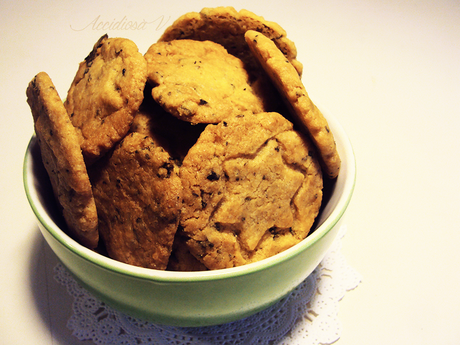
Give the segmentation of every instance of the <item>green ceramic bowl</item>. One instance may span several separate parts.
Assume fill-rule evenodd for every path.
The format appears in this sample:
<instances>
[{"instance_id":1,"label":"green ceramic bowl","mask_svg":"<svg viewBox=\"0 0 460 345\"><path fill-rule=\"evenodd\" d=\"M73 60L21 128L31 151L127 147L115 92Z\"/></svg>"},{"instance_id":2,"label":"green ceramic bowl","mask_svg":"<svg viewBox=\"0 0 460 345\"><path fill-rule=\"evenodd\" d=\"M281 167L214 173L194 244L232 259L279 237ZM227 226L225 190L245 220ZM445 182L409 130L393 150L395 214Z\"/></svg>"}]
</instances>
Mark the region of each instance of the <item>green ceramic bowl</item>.
<instances>
[{"instance_id":1,"label":"green ceramic bowl","mask_svg":"<svg viewBox=\"0 0 460 345\"><path fill-rule=\"evenodd\" d=\"M39 228L47 242L61 261L80 283L101 300L114 308L132 316L148 320L160 324L179 326L203 326L221 324L244 318L268 307L287 295L311 273L324 257L336 237L343 217L352 196L356 178L354 153L346 134L335 118L325 113L336 140L343 164L338 180L326 187L324 201L324 207L315 225L315 230L305 240L293 247L273 257L254 263L239 267L214 271L196 272L170 272L136 267L116 261L87 249L68 236L62 229L62 221L57 211L46 173L41 162L37 140L32 137L25 156L23 171L25 191L31 207L38 221Z\"/></svg>"}]
</instances>

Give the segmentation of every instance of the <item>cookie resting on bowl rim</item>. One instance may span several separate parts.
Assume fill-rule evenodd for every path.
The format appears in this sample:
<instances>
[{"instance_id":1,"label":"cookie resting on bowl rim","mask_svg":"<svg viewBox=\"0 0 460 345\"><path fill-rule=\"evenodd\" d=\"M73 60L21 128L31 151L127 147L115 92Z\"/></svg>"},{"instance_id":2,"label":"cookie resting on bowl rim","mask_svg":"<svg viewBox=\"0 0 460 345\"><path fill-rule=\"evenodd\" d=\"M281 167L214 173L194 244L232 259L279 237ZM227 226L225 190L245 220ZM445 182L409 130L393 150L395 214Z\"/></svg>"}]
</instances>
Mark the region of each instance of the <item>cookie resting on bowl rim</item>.
<instances>
[{"instance_id":1,"label":"cookie resting on bowl rim","mask_svg":"<svg viewBox=\"0 0 460 345\"><path fill-rule=\"evenodd\" d=\"M276 255L261 261L237 267L211 271L189 272L177 272L156 270L133 266L106 257L81 245L70 237L61 229L63 225L58 212L45 170L40 159L40 152L35 135L31 139L25 155L23 169L23 181L27 198L37 220L40 231L55 254L81 285L102 301L116 309L129 315L156 323L176 326L191 327L215 325L235 321L251 315L274 304L298 286L316 267L324 257L334 240L343 221L343 217L352 197L356 179L356 165L352 146L345 132L336 118L320 107L333 132L342 161L341 171L337 179L332 182L327 180L322 210L316 222L314 231L305 239L296 245Z\"/></svg>"}]
</instances>

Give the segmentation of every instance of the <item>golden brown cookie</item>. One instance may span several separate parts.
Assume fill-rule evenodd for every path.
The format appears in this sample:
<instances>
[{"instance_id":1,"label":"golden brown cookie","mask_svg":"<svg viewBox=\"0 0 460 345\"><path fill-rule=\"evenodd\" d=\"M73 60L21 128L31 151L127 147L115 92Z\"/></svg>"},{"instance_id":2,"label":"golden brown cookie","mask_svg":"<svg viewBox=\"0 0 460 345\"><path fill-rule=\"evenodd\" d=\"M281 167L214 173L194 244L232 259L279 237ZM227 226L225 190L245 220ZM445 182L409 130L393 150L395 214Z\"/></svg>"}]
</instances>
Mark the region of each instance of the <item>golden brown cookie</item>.
<instances>
[{"instance_id":1,"label":"golden brown cookie","mask_svg":"<svg viewBox=\"0 0 460 345\"><path fill-rule=\"evenodd\" d=\"M262 113L257 115L249 114L232 118L216 125L208 125L183 161L180 174L184 188L184 205L181 216L181 224L186 235L190 237L187 244L192 254L210 269L218 269L238 266L271 256L299 242L307 236L321 205L322 195L322 176L320 166L314 156L313 148L309 141L293 130L292 124L278 113Z\"/></svg>"},{"instance_id":2,"label":"golden brown cookie","mask_svg":"<svg viewBox=\"0 0 460 345\"><path fill-rule=\"evenodd\" d=\"M274 41L277 47L284 53L286 57L295 67L300 76L304 67L297 59L297 50L295 45L287 36L286 32L279 24L275 23L244 9L237 11L232 7L217 7L215 8L204 8L199 12L190 12L181 16L169 27L164 32L159 41L170 41L180 39L190 39L202 41L209 40L220 44L226 48L228 52L242 60L249 75L250 84L255 91L263 101L265 110L278 112L282 111L283 102L268 78L250 51L243 36L247 30L254 30L262 33Z\"/></svg>"},{"instance_id":3,"label":"golden brown cookie","mask_svg":"<svg viewBox=\"0 0 460 345\"><path fill-rule=\"evenodd\" d=\"M254 92L252 88L248 83L248 75L241 60L231 55L220 45L211 41L177 40L176 41L155 43L150 47L145 55L148 65L148 80L153 87L152 96L165 110L180 119L192 123L216 123L245 111L250 111L256 113L264 111L263 102Z\"/></svg>"},{"instance_id":4,"label":"golden brown cookie","mask_svg":"<svg viewBox=\"0 0 460 345\"><path fill-rule=\"evenodd\" d=\"M81 151L76 131L72 124L61 100L48 74L41 72L29 83L27 90L27 101L30 107L34 120L36 135L39 141L43 163L49 175L54 193L59 203L62 207L63 215L68 227L71 236L84 245L92 249L97 247L99 238L98 229L98 221L96 208L87 171Z\"/></svg>"},{"instance_id":5,"label":"golden brown cookie","mask_svg":"<svg viewBox=\"0 0 460 345\"><path fill-rule=\"evenodd\" d=\"M143 99L143 91L146 81L146 62L135 43L130 40L122 38L109 38L105 34L96 43L90 53L80 65L76 75L68 92L65 106L80 137L83 154L87 163L91 164L99 158L125 136L129 129L134 115L137 111Z\"/></svg>"},{"instance_id":6,"label":"golden brown cookie","mask_svg":"<svg viewBox=\"0 0 460 345\"><path fill-rule=\"evenodd\" d=\"M203 41L208 40L219 43L227 49L229 53L238 57L247 65L248 70L258 69L257 63L254 59L247 46L244 39L244 35L247 30L254 30L262 33L266 36L273 40L276 45L285 55L288 60L293 64L300 75L302 72L302 64L296 59L297 55L297 51L294 43L287 38L286 31L278 24L274 22L265 20L264 18L244 9L237 11L232 7L217 7L215 8L204 8L199 12L190 12L185 14L180 17L169 27L164 32L159 41L170 41L178 39L190 39Z\"/></svg>"},{"instance_id":7,"label":"golden brown cookie","mask_svg":"<svg viewBox=\"0 0 460 345\"><path fill-rule=\"evenodd\" d=\"M341 162L336 146L333 134L330 129L327 121L321 112L310 99L298 74L293 66L271 40L258 32L254 31L248 31L245 35L246 41L252 52L265 70L285 100L293 115L307 130L316 146L319 152L325 173L329 178L336 178L339 173Z\"/></svg>"},{"instance_id":8,"label":"golden brown cookie","mask_svg":"<svg viewBox=\"0 0 460 345\"><path fill-rule=\"evenodd\" d=\"M152 141L150 137L137 133L131 133L115 146L113 150L90 168L90 174L93 185L93 191L99 215L99 226L101 237L107 249L109 256L117 260L133 265L162 270L166 269L179 219L179 215L182 203L182 186L178 174L178 169L167 152Z\"/></svg>"}]
</instances>

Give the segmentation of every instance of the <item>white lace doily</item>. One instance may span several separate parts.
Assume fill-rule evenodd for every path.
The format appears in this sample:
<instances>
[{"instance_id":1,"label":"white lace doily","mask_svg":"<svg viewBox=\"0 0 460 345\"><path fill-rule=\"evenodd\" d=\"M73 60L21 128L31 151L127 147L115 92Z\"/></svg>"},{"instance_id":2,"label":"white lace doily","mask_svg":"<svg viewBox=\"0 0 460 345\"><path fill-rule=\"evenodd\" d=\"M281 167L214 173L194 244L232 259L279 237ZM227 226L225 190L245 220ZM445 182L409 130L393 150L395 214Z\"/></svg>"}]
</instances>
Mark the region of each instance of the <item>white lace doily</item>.
<instances>
[{"instance_id":1,"label":"white lace doily","mask_svg":"<svg viewBox=\"0 0 460 345\"><path fill-rule=\"evenodd\" d=\"M61 284L65 286L74 299L73 306L73 314L68 321L67 326L79 340L91 340L96 344L126 345L130 344L183 345L204 344L211 345L250 344L308 345L331 344L340 338L341 326L338 317L339 302L344 296L346 292L357 287L361 280L360 275L347 264L341 252L342 239L346 231L346 226L342 226L340 232L331 249L321 263L304 282L289 295L273 306L246 319L222 325L197 328L183 328L158 325L128 316L111 308L96 298L78 284L62 264L55 266L55 279Z\"/></svg>"}]
</instances>

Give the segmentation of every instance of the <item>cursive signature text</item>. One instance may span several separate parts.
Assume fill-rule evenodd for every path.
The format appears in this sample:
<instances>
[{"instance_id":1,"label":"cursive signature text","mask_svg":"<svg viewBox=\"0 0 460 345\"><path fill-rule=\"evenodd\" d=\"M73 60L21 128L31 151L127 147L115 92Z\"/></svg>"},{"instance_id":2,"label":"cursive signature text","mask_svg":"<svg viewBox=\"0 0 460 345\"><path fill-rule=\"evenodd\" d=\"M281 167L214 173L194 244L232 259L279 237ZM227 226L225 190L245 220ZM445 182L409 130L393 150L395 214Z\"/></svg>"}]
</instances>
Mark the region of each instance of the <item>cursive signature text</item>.
<instances>
[{"instance_id":1,"label":"cursive signature text","mask_svg":"<svg viewBox=\"0 0 460 345\"><path fill-rule=\"evenodd\" d=\"M75 31L82 31L86 29L105 31L114 30L143 30L147 29L150 25L156 25L155 30L160 30L169 22L170 18L163 15L158 16L157 18L152 21L148 21L144 20L139 21L129 20L126 15L121 20L114 19L110 21L103 20L99 14L97 17L90 22L85 26L81 28L75 28L70 24L70 28Z\"/></svg>"}]
</instances>

